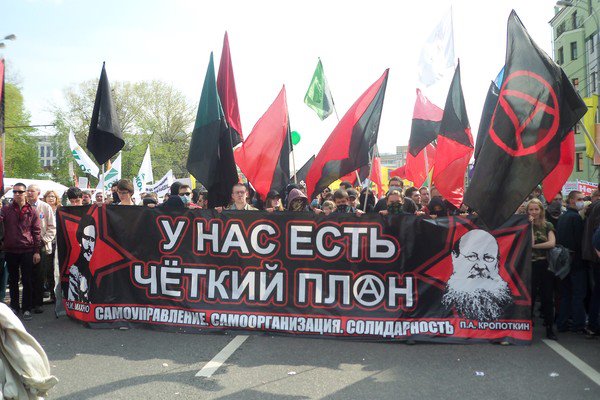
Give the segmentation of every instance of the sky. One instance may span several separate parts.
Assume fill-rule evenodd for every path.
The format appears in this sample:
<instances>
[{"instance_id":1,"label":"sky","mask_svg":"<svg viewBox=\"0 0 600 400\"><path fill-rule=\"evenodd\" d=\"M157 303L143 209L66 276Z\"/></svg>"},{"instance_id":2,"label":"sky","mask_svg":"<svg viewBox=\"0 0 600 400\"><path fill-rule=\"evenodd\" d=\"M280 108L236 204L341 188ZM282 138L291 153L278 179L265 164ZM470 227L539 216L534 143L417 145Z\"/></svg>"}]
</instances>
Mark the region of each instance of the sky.
<instances>
[{"instance_id":1,"label":"sky","mask_svg":"<svg viewBox=\"0 0 600 400\"><path fill-rule=\"evenodd\" d=\"M380 153L395 153L396 146L408 143L418 77L417 61L423 44L448 9L452 8L455 54L460 60L463 92L471 126L475 137L488 85L504 64L506 41L506 23L511 10L515 10L536 43L550 55L552 46L550 20L554 16L554 0L498 0L494 1L442 0L398 1L366 0L239 1L235 0L205 1L171 0L0 0L0 35L17 34L17 40L7 42L0 54L7 61L7 76L18 77L33 124L52 124L51 104L62 105L65 89L86 80L98 78L104 60L110 81L163 80L181 90L192 104L198 103L211 50L218 68L224 33L228 32L241 116L243 134L247 136L256 122L275 99L282 86L286 86L291 128L300 134L301 140L294 150L297 169L320 148L337 123L335 113L323 122L302 102L320 56L340 119L369 86L378 79L386 68L390 70L378 139ZM51 133L53 128L45 128L41 133Z\"/></svg>"}]
</instances>

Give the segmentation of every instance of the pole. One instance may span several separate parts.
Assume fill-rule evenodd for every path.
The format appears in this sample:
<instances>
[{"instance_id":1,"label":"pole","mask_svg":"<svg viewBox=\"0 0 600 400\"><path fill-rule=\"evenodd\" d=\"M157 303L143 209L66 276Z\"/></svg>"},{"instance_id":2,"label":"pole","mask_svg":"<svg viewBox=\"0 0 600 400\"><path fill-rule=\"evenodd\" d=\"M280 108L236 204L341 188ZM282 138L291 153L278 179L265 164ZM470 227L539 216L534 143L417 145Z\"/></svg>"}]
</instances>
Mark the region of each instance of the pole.
<instances>
[{"instance_id":1,"label":"pole","mask_svg":"<svg viewBox=\"0 0 600 400\"><path fill-rule=\"evenodd\" d=\"M104 198L105 190L104 186L105 184L105 164L102 164L101 181L101 190Z\"/></svg>"},{"instance_id":2,"label":"pole","mask_svg":"<svg viewBox=\"0 0 600 400\"><path fill-rule=\"evenodd\" d=\"M587 138L589 139L593 146L596 155L600 156L600 149L595 142L595 138L594 140L591 135L587 130L584 124L579 121L578 124L582 129Z\"/></svg>"},{"instance_id":3,"label":"pole","mask_svg":"<svg viewBox=\"0 0 600 400\"><path fill-rule=\"evenodd\" d=\"M370 188L369 187L371 182L370 177L372 170L373 161L375 156L375 151L373 151L371 157L369 164L369 168L368 177L367 179L369 183L365 191L365 199L363 207L363 212L366 212L366 209L368 201L369 192Z\"/></svg>"}]
</instances>

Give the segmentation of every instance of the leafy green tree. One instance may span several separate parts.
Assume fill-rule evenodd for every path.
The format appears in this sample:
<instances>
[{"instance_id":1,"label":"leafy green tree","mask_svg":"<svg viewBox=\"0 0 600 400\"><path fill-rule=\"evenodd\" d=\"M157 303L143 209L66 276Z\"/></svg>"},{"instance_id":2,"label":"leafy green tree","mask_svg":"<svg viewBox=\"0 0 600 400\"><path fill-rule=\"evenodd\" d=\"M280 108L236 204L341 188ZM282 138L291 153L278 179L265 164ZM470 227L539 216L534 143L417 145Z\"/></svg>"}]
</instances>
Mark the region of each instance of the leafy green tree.
<instances>
[{"instance_id":1,"label":"leafy green tree","mask_svg":"<svg viewBox=\"0 0 600 400\"><path fill-rule=\"evenodd\" d=\"M154 176L157 180L171 168L176 176L187 176L186 163L191 131L195 115L195 107L188 104L183 94L171 85L160 81L145 81L141 82L110 82L118 118L123 132L125 143L122 159L122 177L131 179L137 174L148 144L151 150ZM65 107L54 107L57 128L56 145L61 154L70 154L68 143L68 130L72 129L79 144L85 149L98 81L90 80L65 90ZM55 169L56 180L70 179L64 171L68 169L68 163L75 161L70 157L61 157ZM82 174L76 167L75 173ZM91 184L98 183L95 178Z\"/></svg>"},{"instance_id":2,"label":"leafy green tree","mask_svg":"<svg viewBox=\"0 0 600 400\"><path fill-rule=\"evenodd\" d=\"M39 178L42 172L41 164L40 164L37 145L38 141L32 134L35 129L27 127L30 125L30 115L25 108L21 89L15 84L7 82L5 86L5 152L4 156L5 164L5 176L8 177L31 179Z\"/></svg>"}]
</instances>

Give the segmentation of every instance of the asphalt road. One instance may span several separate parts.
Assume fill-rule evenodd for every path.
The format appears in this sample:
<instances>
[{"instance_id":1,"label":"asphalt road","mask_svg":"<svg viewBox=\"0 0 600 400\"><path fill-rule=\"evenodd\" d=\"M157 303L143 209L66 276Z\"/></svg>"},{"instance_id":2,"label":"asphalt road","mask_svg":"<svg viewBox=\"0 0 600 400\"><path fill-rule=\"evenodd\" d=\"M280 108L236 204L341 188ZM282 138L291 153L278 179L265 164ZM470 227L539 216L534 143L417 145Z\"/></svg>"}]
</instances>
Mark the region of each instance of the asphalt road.
<instances>
[{"instance_id":1,"label":"asphalt road","mask_svg":"<svg viewBox=\"0 0 600 400\"><path fill-rule=\"evenodd\" d=\"M51 305L46 305L45 313L24 324L43 346L49 358L53 373L61 382L50 392L49 399L335 399L412 399L416 398L457 399L600 399L600 379L597 384L542 341L542 330L536 331L532 346L504 346L488 344L469 345L378 343L251 334L211 377L196 377L197 373L240 333L218 334L181 334L142 329L90 329L65 317L55 319ZM588 339L581 335L561 334L558 343L590 367L592 375L600 373L600 339Z\"/></svg>"}]
</instances>

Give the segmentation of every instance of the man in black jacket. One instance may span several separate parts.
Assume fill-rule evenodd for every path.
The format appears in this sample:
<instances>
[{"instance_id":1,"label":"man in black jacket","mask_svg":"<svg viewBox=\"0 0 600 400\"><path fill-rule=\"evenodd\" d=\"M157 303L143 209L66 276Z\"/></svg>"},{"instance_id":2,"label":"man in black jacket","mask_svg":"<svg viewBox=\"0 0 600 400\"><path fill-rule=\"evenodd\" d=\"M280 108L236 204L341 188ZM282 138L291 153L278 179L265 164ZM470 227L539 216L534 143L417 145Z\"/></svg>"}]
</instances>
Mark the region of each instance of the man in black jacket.
<instances>
[{"instance_id":1,"label":"man in black jacket","mask_svg":"<svg viewBox=\"0 0 600 400\"><path fill-rule=\"evenodd\" d=\"M582 245L584 224L579 212L584 206L584 195L579 191L571 191L567 198L567 211L558 219L557 228L557 243L567 248L571 256L571 269L568 275L561 283L561 300L559 313L557 319L557 328L560 333L569 330L579 333L585 333L586 316L584 302L587 286L587 262L582 259ZM572 324L569 328L568 318L572 318Z\"/></svg>"}]
</instances>

